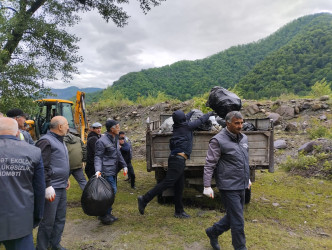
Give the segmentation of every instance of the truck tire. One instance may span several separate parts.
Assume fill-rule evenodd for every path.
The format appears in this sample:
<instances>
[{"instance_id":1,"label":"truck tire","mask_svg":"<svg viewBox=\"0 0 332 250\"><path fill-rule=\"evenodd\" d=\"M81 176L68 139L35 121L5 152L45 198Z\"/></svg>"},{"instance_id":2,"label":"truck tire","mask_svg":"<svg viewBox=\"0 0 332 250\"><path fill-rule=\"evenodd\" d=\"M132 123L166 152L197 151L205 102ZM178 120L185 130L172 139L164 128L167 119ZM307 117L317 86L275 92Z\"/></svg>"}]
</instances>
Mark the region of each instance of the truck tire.
<instances>
[{"instance_id":1,"label":"truck tire","mask_svg":"<svg viewBox=\"0 0 332 250\"><path fill-rule=\"evenodd\" d=\"M249 188L245 189L245 204L246 204L250 203L251 197L251 187L248 189Z\"/></svg>"}]
</instances>

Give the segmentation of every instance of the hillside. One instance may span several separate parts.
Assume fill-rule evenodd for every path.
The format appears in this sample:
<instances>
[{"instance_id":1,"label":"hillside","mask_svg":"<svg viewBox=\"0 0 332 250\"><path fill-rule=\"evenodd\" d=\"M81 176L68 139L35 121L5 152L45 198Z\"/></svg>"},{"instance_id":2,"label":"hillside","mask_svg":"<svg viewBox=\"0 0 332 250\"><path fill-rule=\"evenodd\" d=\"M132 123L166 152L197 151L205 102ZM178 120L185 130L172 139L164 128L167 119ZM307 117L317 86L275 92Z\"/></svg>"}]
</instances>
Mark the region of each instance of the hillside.
<instances>
[{"instance_id":1,"label":"hillside","mask_svg":"<svg viewBox=\"0 0 332 250\"><path fill-rule=\"evenodd\" d=\"M131 100L135 100L139 96L155 95L160 91L179 100L187 100L208 91L214 86L218 85L228 88L236 86L244 98L257 98L277 96L281 93L290 92L305 94L316 81L326 78L328 82L332 81L331 65L332 51L332 14L322 13L302 17L286 25L266 38L249 44L236 46L201 60L191 61L182 61L162 67L143 70L139 72L132 72L123 76L105 91L112 92L120 91Z\"/></svg>"}]
</instances>

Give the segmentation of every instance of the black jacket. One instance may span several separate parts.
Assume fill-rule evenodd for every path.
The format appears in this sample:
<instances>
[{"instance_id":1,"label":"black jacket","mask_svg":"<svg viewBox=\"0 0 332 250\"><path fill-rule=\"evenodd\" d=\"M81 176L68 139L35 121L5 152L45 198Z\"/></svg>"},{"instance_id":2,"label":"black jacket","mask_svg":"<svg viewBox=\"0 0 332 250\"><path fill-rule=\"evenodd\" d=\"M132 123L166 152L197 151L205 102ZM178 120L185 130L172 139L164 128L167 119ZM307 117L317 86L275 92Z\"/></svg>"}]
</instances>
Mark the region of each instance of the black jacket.
<instances>
[{"instance_id":1,"label":"black jacket","mask_svg":"<svg viewBox=\"0 0 332 250\"><path fill-rule=\"evenodd\" d=\"M184 114L184 112L180 110L176 110L178 111L173 112L172 117L174 122L173 127L173 134L170 140L170 145L171 155L174 155L178 153L184 152L189 158L192 151L193 139L193 131L208 120L211 114L211 112L208 113L193 121L189 121L194 112L194 111L189 112L188 114Z\"/></svg>"},{"instance_id":2,"label":"black jacket","mask_svg":"<svg viewBox=\"0 0 332 250\"><path fill-rule=\"evenodd\" d=\"M88 134L87 141L87 155L85 171L87 175L89 178L93 175L95 174L94 162L95 152L95 147L96 141L102 136L92 131Z\"/></svg>"}]
</instances>

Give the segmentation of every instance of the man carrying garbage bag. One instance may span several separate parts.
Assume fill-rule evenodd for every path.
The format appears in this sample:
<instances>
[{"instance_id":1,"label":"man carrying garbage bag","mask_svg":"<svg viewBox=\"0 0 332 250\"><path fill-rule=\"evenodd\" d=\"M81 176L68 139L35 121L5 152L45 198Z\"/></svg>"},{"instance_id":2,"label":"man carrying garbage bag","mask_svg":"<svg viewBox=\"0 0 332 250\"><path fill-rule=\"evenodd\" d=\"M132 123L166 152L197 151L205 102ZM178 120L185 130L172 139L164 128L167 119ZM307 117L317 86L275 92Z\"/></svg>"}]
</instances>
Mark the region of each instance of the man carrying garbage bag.
<instances>
[{"instance_id":1,"label":"man carrying garbage bag","mask_svg":"<svg viewBox=\"0 0 332 250\"><path fill-rule=\"evenodd\" d=\"M173 134L169 145L171 152L168 161L168 169L165 178L152 189L148 191L145 195L138 197L138 210L143 216L146 205L156 196L168 188L174 187L175 197L174 196L175 210L174 218L187 218L191 217L184 211L182 200L182 197L184 185L184 171L186 160L189 159L192 151L193 141L193 131L198 127L207 121L214 112L210 112L193 121L189 121L194 112L193 110L186 115L182 110L173 111L172 117L174 122L173 127Z\"/></svg>"},{"instance_id":2,"label":"man carrying garbage bag","mask_svg":"<svg viewBox=\"0 0 332 250\"><path fill-rule=\"evenodd\" d=\"M115 195L117 191L117 177L118 169L123 168L125 175L128 171L126 163L123 158L121 153L119 144L118 137L120 130L120 126L118 122L114 120L106 120L106 130L105 134L98 139L96 143L94 163L96 172L95 174L97 178L103 173L105 179L109 182L113 189ZM112 224L115 221L119 219L110 213L113 211L111 206L106 215L99 217L99 218L103 224L108 225Z\"/></svg>"}]
</instances>

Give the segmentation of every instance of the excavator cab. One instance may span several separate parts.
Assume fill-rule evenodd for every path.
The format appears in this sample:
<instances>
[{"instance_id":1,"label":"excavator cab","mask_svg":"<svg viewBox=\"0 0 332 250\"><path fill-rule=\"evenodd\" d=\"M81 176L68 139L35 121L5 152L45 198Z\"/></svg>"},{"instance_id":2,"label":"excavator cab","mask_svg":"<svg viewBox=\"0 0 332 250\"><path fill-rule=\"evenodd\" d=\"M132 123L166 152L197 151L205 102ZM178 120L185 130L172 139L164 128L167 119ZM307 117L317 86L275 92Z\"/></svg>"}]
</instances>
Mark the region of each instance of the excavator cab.
<instances>
[{"instance_id":1,"label":"excavator cab","mask_svg":"<svg viewBox=\"0 0 332 250\"><path fill-rule=\"evenodd\" d=\"M34 120L28 120L26 124L29 124L31 128L29 132L34 140L38 140L41 136L47 133L51 119L55 116L63 116L67 119L69 126L69 132L76 135L80 137L85 144L86 141L88 128L85 110L85 104L84 99L85 95L84 92L77 91L75 110L75 112L73 115L73 107L74 103L70 101L66 100L58 99L42 99L37 101L39 108L39 112L36 116Z\"/></svg>"}]
</instances>

